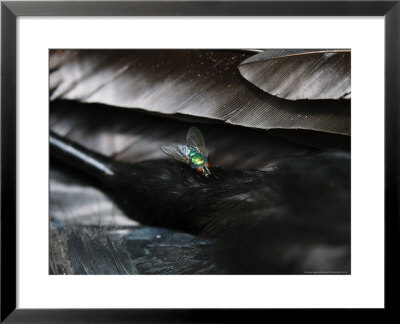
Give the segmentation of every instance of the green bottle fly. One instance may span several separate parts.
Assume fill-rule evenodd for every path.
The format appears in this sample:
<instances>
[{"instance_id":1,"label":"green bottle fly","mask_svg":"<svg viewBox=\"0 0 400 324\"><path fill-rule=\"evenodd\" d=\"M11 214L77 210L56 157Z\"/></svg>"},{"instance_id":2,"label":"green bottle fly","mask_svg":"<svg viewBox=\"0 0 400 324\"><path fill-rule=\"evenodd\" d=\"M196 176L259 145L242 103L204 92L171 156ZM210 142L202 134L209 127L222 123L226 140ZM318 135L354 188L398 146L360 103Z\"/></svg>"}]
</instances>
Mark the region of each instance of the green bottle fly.
<instances>
[{"instance_id":1,"label":"green bottle fly","mask_svg":"<svg viewBox=\"0 0 400 324\"><path fill-rule=\"evenodd\" d=\"M193 168L200 174L207 177L211 174L210 167L208 160L208 156L206 152L204 140L203 136L200 130L196 127L192 127L187 131L186 141L186 145L174 144L165 145L161 145L161 150L166 154L180 161L190 165Z\"/></svg>"}]
</instances>

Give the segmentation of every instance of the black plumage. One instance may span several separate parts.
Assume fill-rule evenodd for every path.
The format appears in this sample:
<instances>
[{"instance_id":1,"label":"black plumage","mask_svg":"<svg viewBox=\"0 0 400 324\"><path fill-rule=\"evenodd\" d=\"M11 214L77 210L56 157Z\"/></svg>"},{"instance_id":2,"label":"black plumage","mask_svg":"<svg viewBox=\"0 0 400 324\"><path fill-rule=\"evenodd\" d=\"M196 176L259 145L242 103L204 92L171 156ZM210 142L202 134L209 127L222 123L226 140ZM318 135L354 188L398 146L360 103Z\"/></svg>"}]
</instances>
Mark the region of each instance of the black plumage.
<instances>
[{"instance_id":1,"label":"black plumage","mask_svg":"<svg viewBox=\"0 0 400 324\"><path fill-rule=\"evenodd\" d=\"M212 239L213 243L200 247L208 257L208 261L223 273L265 273L350 272L350 154L342 152L315 153L299 158L284 159L276 163L269 171L249 170L240 170L217 167L212 168L212 177L204 178L186 165L172 160L152 160L132 164L113 161L103 156L95 155L83 147L68 143L81 153L79 157L65 158L71 151L61 152L59 146L51 144L52 157L59 157L96 178L107 193L128 216L145 225L167 228L192 234L194 241L201 239ZM84 163L82 156L94 157L113 171L113 175L108 175L91 164ZM58 138L53 134L50 138Z\"/></svg>"}]
</instances>

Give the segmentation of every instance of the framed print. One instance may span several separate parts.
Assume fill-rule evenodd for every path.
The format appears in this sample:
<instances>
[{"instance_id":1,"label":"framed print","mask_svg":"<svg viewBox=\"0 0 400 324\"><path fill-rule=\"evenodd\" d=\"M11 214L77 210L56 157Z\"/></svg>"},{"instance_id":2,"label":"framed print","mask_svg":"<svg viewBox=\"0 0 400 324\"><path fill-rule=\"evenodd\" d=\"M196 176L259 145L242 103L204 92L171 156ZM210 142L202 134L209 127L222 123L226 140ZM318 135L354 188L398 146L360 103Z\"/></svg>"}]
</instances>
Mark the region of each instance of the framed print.
<instances>
[{"instance_id":1,"label":"framed print","mask_svg":"<svg viewBox=\"0 0 400 324\"><path fill-rule=\"evenodd\" d=\"M1 182L1 320L7 322L172 322L229 322L250 316L249 309L264 314L267 309L394 308L390 296L397 280L390 263L398 249L398 143L399 27L400 4L396 1L215 1L35 2L2 1Z\"/></svg>"}]
</instances>

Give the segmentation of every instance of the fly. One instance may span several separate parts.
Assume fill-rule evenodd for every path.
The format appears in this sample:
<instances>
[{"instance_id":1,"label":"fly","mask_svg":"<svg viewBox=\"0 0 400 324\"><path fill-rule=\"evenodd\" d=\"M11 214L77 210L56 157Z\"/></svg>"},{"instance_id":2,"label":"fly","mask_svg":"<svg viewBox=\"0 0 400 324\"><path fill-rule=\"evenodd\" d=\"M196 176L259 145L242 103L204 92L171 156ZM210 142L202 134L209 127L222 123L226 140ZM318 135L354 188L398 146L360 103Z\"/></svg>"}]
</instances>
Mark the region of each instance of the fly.
<instances>
[{"instance_id":1,"label":"fly","mask_svg":"<svg viewBox=\"0 0 400 324\"><path fill-rule=\"evenodd\" d=\"M200 130L195 127L191 127L188 131L186 137L186 145L174 144L165 145L161 145L161 149L164 153L173 158L180 161L190 165L194 169L200 174L207 177L211 174L210 168L210 164L208 161L208 156L206 152L204 140L203 136Z\"/></svg>"}]
</instances>

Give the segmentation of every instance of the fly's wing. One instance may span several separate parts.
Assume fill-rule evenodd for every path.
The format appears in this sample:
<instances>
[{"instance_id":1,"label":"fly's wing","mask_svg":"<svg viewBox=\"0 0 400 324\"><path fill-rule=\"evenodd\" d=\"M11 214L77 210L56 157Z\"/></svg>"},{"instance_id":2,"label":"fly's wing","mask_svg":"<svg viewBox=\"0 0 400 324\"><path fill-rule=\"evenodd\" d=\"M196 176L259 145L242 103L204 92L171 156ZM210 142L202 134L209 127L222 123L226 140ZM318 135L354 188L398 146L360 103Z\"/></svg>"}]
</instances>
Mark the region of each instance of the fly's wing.
<instances>
[{"instance_id":1,"label":"fly's wing","mask_svg":"<svg viewBox=\"0 0 400 324\"><path fill-rule=\"evenodd\" d=\"M185 163L189 163L188 157L183 154L179 148L178 144L170 144L166 145L161 145L161 151L168 155L169 156L175 159Z\"/></svg>"},{"instance_id":2,"label":"fly's wing","mask_svg":"<svg viewBox=\"0 0 400 324\"><path fill-rule=\"evenodd\" d=\"M205 156L207 156L205 146L203 135L199 129L195 127L191 127L188 131L186 137L186 143L187 145L192 147L199 151L199 152Z\"/></svg>"}]
</instances>

